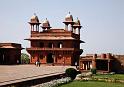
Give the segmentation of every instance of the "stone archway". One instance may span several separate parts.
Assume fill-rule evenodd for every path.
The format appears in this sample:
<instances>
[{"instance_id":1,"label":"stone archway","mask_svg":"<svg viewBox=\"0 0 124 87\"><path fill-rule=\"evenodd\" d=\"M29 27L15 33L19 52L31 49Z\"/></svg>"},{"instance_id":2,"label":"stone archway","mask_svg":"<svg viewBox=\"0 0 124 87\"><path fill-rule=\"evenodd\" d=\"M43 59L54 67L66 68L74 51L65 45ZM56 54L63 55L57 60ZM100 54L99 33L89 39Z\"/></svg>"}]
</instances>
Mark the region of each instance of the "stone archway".
<instances>
[{"instance_id":1,"label":"stone archway","mask_svg":"<svg viewBox=\"0 0 124 87\"><path fill-rule=\"evenodd\" d=\"M53 58L53 54L51 53L50 52L47 56L47 63L53 63L54 62Z\"/></svg>"}]
</instances>

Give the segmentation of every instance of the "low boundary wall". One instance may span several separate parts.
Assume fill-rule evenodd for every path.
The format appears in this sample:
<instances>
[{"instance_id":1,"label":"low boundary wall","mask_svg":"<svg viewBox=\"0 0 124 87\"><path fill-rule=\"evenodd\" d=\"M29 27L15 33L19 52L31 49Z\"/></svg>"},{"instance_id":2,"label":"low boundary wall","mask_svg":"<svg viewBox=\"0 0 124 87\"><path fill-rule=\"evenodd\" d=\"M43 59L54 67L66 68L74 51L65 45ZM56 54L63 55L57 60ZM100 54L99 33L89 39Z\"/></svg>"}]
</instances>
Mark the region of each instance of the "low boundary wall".
<instances>
[{"instance_id":1,"label":"low boundary wall","mask_svg":"<svg viewBox=\"0 0 124 87\"><path fill-rule=\"evenodd\" d=\"M66 73L50 73L52 74L47 74L39 76L33 77L24 78L11 81L7 81L7 82L0 83L0 87L27 87L39 84L51 81L51 80L58 79L66 75L64 74Z\"/></svg>"}]
</instances>

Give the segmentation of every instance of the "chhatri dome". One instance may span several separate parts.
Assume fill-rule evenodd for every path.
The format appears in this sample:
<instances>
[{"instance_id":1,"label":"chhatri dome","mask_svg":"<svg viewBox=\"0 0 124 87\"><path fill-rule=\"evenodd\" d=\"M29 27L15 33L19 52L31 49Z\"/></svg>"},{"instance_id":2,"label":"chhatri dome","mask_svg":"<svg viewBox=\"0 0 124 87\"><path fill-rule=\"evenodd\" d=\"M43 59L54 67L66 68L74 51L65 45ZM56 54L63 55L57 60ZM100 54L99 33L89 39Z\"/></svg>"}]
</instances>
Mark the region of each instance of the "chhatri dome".
<instances>
[{"instance_id":1,"label":"chhatri dome","mask_svg":"<svg viewBox=\"0 0 124 87\"><path fill-rule=\"evenodd\" d=\"M70 12L66 15L65 20L66 21L73 21L73 17L70 13Z\"/></svg>"},{"instance_id":2,"label":"chhatri dome","mask_svg":"<svg viewBox=\"0 0 124 87\"><path fill-rule=\"evenodd\" d=\"M77 17L77 20L74 21L74 25L80 25L80 21Z\"/></svg>"},{"instance_id":3,"label":"chhatri dome","mask_svg":"<svg viewBox=\"0 0 124 87\"><path fill-rule=\"evenodd\" d=\"M50 24L48 20L47 21L47 17L42 23L42 27L50 28Z\"/></svg>"},{"instance_id":4,"label":"chhatri dome","mask_svg":"<svg viewBox=\"0 0 124 87\"><path fill-rule=\"evenodd\" d=\"M30 21L33 23L39 23L38 15L37 17L35 13L31 18Z\"/></svg>"}]
</instances>

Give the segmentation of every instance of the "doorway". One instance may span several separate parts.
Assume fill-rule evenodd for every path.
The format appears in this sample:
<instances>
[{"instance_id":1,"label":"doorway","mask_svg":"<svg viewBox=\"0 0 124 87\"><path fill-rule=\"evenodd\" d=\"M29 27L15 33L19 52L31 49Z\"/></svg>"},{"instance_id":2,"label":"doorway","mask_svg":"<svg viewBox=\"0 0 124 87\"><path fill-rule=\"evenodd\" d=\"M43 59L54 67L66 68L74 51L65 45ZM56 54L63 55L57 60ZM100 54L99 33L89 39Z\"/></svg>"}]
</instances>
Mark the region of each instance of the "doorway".
<instances>
[{"instance_id":1,"label":"doorway","mask_svg":"<svg viewBox=\"0 0 124 87\"><path fill-rule=\"evenodd\" d=\"M108 61L106 60L96 60L96 66L97 70L103 70L107 71L108 69Z\"/></svg>"},{"instance_id":2,"label":"doorway","mask_svg":"<svg viewBox=\"0 0 124 87\"><path fill-rule=\"evenodd\" d=\"M47 63L53 63L54 62L53 58L53 54L51 53L50 52L47 56Z\"/></svg>"}]
</instances>

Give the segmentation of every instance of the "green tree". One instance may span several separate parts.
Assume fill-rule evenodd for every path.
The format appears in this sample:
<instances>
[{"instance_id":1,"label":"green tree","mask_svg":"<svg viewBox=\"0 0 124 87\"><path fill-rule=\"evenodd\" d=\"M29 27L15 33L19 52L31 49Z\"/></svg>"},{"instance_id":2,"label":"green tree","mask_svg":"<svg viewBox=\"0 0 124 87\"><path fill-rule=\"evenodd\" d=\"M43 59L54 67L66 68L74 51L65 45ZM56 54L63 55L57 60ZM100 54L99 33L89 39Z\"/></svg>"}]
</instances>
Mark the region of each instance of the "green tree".
<instances>
[{"instance_id":1,"label":"green tree","mask_svg":"<svg viewBox=\"0 0 124 87\"><path fill-rule=\"evenodd\" d=\"M21 64L29 64L30 62L29 55L25 53L21 53Z\"/></svg>"}]
</instances>

